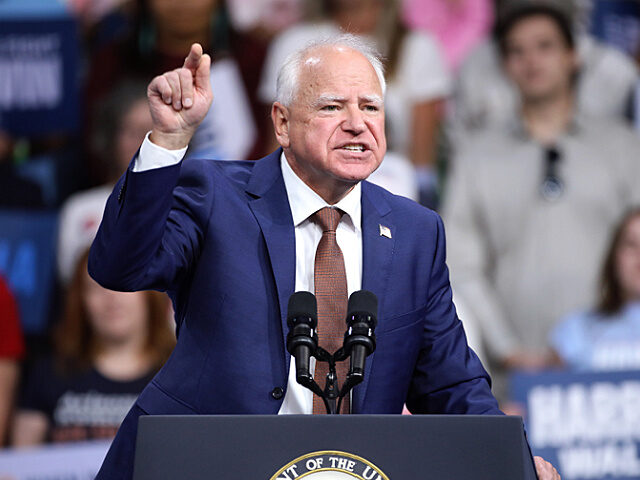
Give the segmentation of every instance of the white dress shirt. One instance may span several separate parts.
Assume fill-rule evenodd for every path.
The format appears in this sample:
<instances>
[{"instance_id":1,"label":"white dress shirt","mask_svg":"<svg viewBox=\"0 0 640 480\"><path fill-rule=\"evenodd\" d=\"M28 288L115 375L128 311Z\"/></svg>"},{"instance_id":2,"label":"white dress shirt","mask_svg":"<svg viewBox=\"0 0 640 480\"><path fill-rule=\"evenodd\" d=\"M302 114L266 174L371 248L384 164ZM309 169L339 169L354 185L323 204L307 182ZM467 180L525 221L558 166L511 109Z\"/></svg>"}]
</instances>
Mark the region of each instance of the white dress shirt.
<instances>
[{"instance_id":1,"label":"white dress shirt","mask_svg":"<svg viewBox=\"0 0 640 480\"><path fill-rule=\"evenodd\" d=\"M281 167L288 199L291 209L295 232L296 258L295 291L314 291L314 270L316 249L322 235L322 229L308 218L317 211L330 205L317 194L296 175L282 153L280 160ZM334 206L345 212L337 228L336 234L337 242L343 252L347 281L348 294L361 289L362 275L361 187L359 182L349 193ZM179 150L168 150L151 143L148 133L140 149L140 153L134 162L133 171L138 172L178 164L186 153L186 148ZM295 360L292 356L286 392L279 414L311 414L313 410L313 393L309 390L297 383L295 376ZM316 366L312 357L311 368ZM324 388L324 380L320 386Z\"/></svg>"}]
</instances>

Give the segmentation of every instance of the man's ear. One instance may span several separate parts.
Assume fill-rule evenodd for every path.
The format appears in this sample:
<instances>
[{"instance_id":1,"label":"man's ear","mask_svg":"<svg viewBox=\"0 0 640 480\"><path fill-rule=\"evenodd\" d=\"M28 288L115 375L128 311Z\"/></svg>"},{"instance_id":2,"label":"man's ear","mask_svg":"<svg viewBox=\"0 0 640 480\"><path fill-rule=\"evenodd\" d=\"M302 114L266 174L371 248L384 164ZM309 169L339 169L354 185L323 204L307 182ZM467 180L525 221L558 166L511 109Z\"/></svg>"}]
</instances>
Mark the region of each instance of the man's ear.
<instances>
[{"instance_id":1,"label":"man's ear","mask_svg":"<svg viewBox=\"0 0 640 480\"><path fill-rule=\"evenodd\" d=\"M289 130L290 125L289 114L289 110L285 106L278 102L274 102L271 111L271 116L274 128L275 135L278 142L283 148L288 148L290 145Z\"/></svg>"}]
</instances>

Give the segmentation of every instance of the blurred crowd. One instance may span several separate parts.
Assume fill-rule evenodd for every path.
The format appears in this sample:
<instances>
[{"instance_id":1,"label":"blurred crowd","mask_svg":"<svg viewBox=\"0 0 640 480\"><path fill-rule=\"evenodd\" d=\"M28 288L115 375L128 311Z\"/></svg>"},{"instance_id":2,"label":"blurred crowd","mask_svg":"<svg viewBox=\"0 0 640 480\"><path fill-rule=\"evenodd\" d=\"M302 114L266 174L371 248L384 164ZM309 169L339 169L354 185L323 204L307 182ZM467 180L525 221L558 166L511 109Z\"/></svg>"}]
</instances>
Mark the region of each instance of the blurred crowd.
<instances>
[{"instance_id":1,"label":"blurred crowd","mask_svg":"<svg viewBox=\"0 0 640 480\"><path fill-rule=\"evenodd\" d=\"M56 291L41 293L59 297L47 330L26 336L21 330L20 313L11 285L0 277L0 446L20 446L111 437L138 393L167 359L175 342L170 301L159 292L118 293L103 289L86 274L87 253L113 185L126 168L152 124L146 103L146 85L154 76L181 66L191 44L198 41L213 58L211 78L215 101L188 149L188 155L224 159L257 159L277 148L269 115L278 69L288 54L304 43L341 30L366 37L383 53L388 86L385 100L388 153L370 180L442 213L447 231L447 255L455 301L470 342L494 378L494 391L505 408L509 408L508 373L563 368L579 371L640 370L640 129L640 2L633 0L625 35L608 35L613 29L595 29L604 4L619 0L69 0L64 5L77 24L81 57L77 72L80 121L75 131L34 136L17 135L0 122L0 212L52 211L57 215ZM47 163L55 175L33 175L35 162Z\"/></svg>"}]
</instances>

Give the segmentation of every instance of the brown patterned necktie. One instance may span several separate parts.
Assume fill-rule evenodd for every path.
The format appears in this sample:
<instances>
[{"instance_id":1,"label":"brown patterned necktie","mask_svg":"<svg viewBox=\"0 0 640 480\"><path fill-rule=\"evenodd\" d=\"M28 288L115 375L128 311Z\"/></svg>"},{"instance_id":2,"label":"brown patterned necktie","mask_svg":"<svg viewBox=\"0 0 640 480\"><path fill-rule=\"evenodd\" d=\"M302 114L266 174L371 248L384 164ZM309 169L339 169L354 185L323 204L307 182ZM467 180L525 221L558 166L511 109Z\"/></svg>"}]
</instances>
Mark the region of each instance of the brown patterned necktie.
<instances>
[{"instance_id":1,"label":"brown patterned necktie","mask_svg":"<svg viewBox=\"0 0 640 480\"><path fill-rule=\"evenodd\" d=\"M314 274L315 295L317 300L318 314L318 322L317 333L320 346L332 354L342 346L345 329L345 319L347 310L348 294L345 266L342 252L336 241L336 229L344 212L326 206L314 214L311 219L322 228L323 233L317 248L315 259ZM328 372L328 362L316 362L314 378L323 390ZM348 364L345 360L336 364L339 387L344 382L348 369ZM324 403L318 396L314 394L313 409L313 414L321 414L326 413ZM343 400L340 413L349 413L349 398L347 395Z\"/></svg>"}]
</instances>

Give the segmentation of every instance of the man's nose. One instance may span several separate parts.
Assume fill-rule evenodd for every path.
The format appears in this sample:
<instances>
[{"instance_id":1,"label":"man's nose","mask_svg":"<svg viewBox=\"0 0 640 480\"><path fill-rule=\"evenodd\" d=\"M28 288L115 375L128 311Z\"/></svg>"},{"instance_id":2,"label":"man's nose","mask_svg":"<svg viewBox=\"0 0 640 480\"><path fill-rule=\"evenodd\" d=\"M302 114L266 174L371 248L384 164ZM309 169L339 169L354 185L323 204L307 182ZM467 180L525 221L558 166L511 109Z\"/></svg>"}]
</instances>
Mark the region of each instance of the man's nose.
<instances>
[{"instance_id":1,"label":"man's nose","mask_svg":"<svg viewBox=\"0 0 640 480\"><path fill-rule=\"evenodd\" d=\"M342 124L343 130L353 133L355 135L359 134L366 130L366 126L363 113L358 106L350 106L345 109L345 118Z\"/></svg>"},{"instance_id":2,"label":"man's nose","mask_svg":"<svg viewBox=\"0 0 640 480\"><path fill-rule=\"evenodd\" d=\"M523 59L529 66L533 66L538 63L542 57L543 59L544 53L541 49L537 48L529 48L524 54Z\"/></svg>"}]
</instances>

